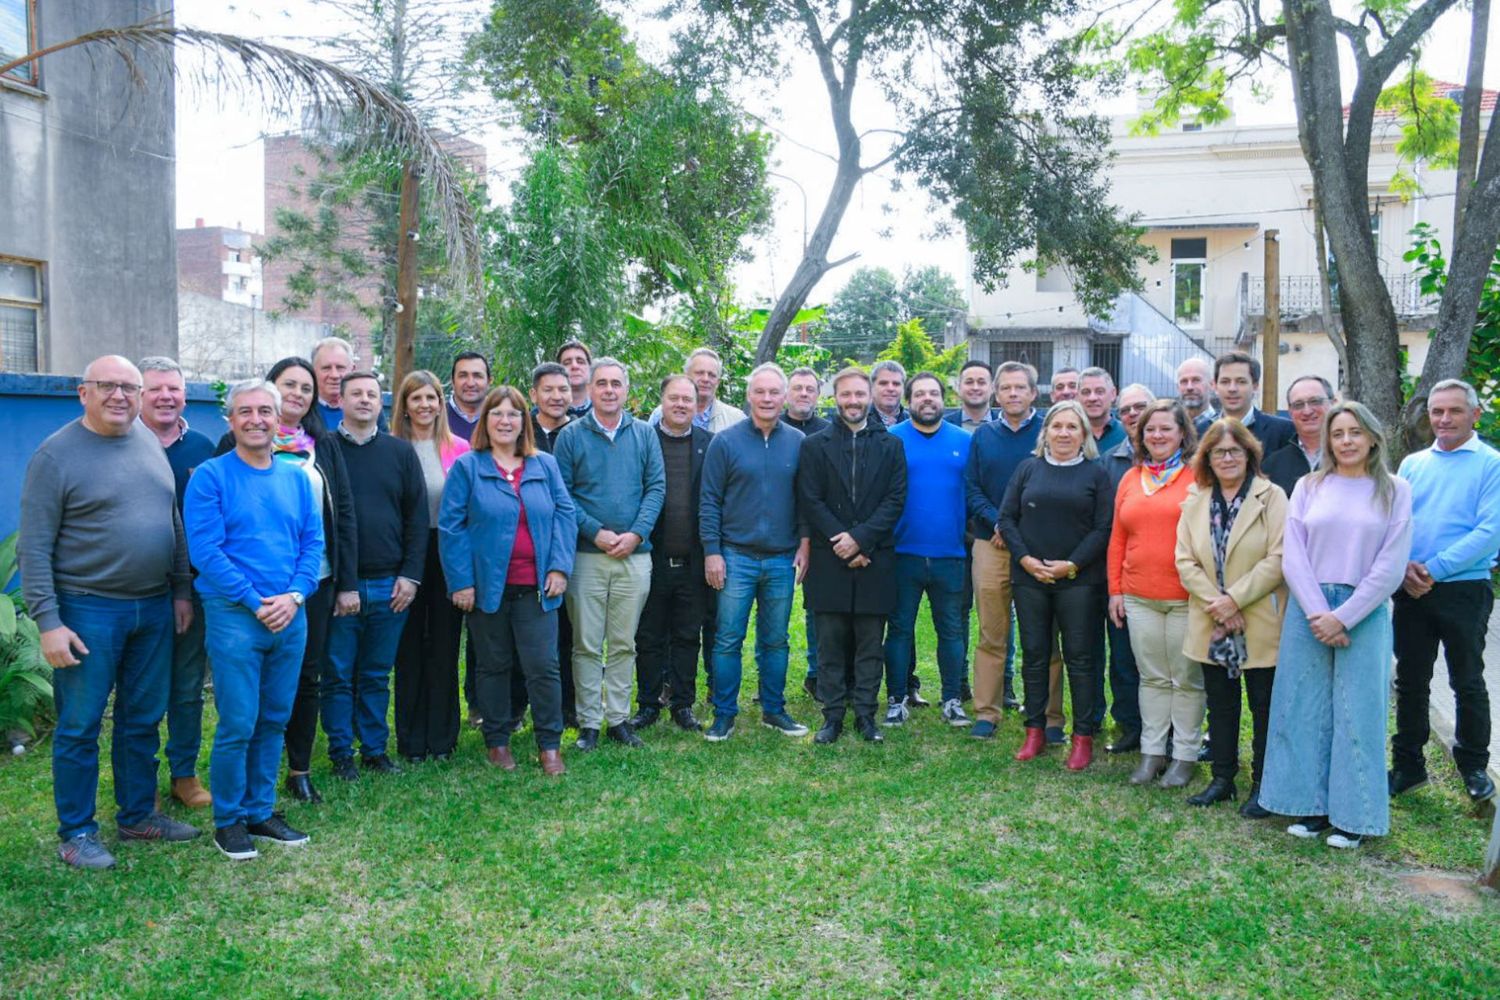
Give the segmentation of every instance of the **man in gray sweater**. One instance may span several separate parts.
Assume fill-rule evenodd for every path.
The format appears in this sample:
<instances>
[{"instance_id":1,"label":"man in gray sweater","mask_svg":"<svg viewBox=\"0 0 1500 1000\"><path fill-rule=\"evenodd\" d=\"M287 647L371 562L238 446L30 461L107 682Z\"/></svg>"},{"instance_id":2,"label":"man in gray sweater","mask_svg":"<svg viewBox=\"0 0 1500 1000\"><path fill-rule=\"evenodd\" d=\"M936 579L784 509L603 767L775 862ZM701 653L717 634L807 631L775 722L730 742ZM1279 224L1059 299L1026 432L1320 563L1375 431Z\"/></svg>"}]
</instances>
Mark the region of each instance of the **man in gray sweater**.
<instances>
[{"instance_id":1,"label":"man in gray sweater","mask_svg":"<svg viewBox=\"0 0 1500 1000\"><path fill-rule=\"evenodd\" d=\"M578 750L594 750L606 720L609 738L632 747L644 746L629 724L631 690L636 668L635 632L650 589L650 536L662 509L666 490L663 458L655 430L646 422L633 419L625 409L629 385L626 367L614 358L602 357L592 363L588 382L592 409L560 431L553 453L576 508L579 527L578 550L565 598L573 630L573 662L579 730Z\"/></svg>"},{"instance_id":2,"label":"man in gray sweater","mask_svg":"<svg viewBox=\"0 0 1500 1000\"><path fill-rule=\"evenodd\" d=\"M26 604L41 632L42 653L52 667L58 721L53 740L54 797L59 819L59 856L71 866L94 869L113 867L115 859L99 840L95 811L99 765L99 732L112 690L114 694L112 759L119 840L189 840L200 832L155 811L158 729L167 707L174 633L185 632L192 618L189 566L171 467L153 434L137 422L141 404L142 374L123 357L104 356L88 365L78 391L85 414L47 438L29 461L22 493L18 559Z\"/></svg>"}]
</instances>

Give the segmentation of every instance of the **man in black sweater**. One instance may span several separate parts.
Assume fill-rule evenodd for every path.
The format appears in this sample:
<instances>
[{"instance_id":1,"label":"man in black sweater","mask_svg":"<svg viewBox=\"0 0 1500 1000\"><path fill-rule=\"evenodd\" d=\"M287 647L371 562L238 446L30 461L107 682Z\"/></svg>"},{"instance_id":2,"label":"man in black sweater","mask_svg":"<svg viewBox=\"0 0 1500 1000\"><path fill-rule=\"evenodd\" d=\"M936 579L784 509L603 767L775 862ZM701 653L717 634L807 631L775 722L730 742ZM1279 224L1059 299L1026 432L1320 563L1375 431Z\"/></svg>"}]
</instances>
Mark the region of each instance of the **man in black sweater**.
<instances>
[{"instance_id":1,"label":"man in black sweater","mask_svg":"<svg viewBox=\"0 0 1500 1000\"><path fill-rule=\"evenodd\" d=\"M664 680L670 685L671 718L679 728L693 733L702 729L692 710L696 695L696 673L701 629L711 594L704 576L704 554L698 530L703 464L713 434L693 422L696 411L696 387L688 375L668 375L661 384L660 419L655 429L662 450L666 487L663 508L652 533L650 590L636 632L638 710L629 723L635 730L655 724L661 712Z\"/></svg>"},{"instance_id":2,"label":"man in black sweater","mask_svg":"<svg viewBox=\"0 0 1500 1000\"><path fill-rule=\"evenodd\" d=\"M1298 480L1316 468L1320 460L1322 444L1322 423L1329 407L1337 401L1337 395L1328 381L1317 375L1304 375L1295 380L1287 391L1287 403L1296 432L1295 438L1277 450L1266 454L1262 463L1262 472L1290 497Z\"/></svg>"},{"instance_id":3,"label":"man in black sweater","mask_svg":"<svg viewBox=\"0 0 1500 1000\"><path fill-rule=\"evenodd\" d=\"M353 763L354 742L357 737L364 766L382 773L400 773L387 754L389 679L409 607L419 587L426 556L429 522L425 482L418 458L408 442L378 429L382 406L381 386L373 372L350 372L342 381L343 420L336 432L350 479L357 525L359 612L330 620L321 694L321 713L335 776L348 781L359 777Z\"/></svg>"},{"instance_id":4,"label":"man in black sweater","mask_svg":"<svg viewBox=\"0 0 1500 1000\"><path fill-rule=\"evenodd\" d=\"M833 379L839 420L804 442L797 482L801 515L809 527L811 546L806 597L818 620L820 667L818 681L825 722L814 738L818 743L832 743L841 735L847 703L852 702L858 731L865 740L878 743L882 739L874 718L884 666L883 629L896 601L894 530L903 510L907 487L904 448L871 411L871 383L863 370L847 367Z\"/></svg>"}]
</instances>

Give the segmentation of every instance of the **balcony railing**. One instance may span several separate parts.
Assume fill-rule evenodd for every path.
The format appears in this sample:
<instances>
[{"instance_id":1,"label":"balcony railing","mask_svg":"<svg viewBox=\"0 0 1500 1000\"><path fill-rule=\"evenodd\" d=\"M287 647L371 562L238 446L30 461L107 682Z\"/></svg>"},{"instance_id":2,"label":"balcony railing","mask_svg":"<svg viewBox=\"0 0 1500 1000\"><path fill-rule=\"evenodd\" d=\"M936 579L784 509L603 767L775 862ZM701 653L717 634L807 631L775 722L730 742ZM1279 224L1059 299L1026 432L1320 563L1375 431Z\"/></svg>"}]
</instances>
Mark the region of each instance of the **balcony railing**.
<instances>
[{"instance_id":1,"label":"balcony railing","mask_svg":"<svg viewBox=\"0 0 1500 1000\"><path fill-rule=\"evenodd\" d=\"M1317 314L1321 308L1319 275L1285 275L1280 278L1280 314L1284 318ZM1397 316L1411 317L1437 314L1439 301L1437 296L1426 296L1421 292L1419 275L1404 274L1384 277ZM1265 286L1263 278L1242 273L1239 293L1241 318L1249 316L1262 317L1265 312ZM1336 291L1331 298L1333 311L1337 313L1340 307Z\"/></svg>"}]
</instances>

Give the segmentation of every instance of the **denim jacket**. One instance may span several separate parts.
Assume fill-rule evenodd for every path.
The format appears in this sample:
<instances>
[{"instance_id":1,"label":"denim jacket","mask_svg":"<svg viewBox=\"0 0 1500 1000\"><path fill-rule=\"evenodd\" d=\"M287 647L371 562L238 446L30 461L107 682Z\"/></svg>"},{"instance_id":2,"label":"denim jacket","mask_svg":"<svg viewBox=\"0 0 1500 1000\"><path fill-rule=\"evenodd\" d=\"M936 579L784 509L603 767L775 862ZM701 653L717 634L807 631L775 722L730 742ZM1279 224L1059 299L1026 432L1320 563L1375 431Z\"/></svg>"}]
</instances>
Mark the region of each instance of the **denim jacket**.
<instances>
[{"instance_id":1,"label":"denim jacket","mask_svg":"<svg viewBox=\"0 0 1500 1000\"><path fill-rule=\"evenodd\" d=\"M446 480L438 524L440 556L450 594L472 586L476 589L475 609L492 614L500 607L521 507L488 451L466 453L455 461ZM578 531L575 510L554 458L542 451L526 459L520 483L521 496L535 550L539 581L544 586L547 572L572 573ZM547 612L562 604L562 597L546 597L544 589L540 605Z\"/></svg>"}]
</instances>

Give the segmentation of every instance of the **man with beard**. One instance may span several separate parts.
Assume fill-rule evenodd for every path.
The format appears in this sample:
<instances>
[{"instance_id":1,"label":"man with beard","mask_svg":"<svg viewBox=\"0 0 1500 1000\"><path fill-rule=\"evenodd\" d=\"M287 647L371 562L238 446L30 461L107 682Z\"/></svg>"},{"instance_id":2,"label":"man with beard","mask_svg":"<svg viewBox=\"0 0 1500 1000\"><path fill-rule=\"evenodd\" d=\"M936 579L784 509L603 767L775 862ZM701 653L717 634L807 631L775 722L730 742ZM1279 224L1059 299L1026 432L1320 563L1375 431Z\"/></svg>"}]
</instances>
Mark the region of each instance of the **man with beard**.
<instances>
[{"instance_id":1,"label":"man with beard","mask_svg":"<svg viewBox=\"0 0 1500 1000\"><path fill-rule=\"evenodd\" d=\"M926 593L937 641L943 722L962 728L972 723L962 708L960 691L966 666L965 643L967 629L964 472L970 445L970 433L943 419L943 385L936 375L922 371L907 383L909 419L889 432L903 444L906 480L921 487L909 491L894 533L896 600L889 622L885 648L888 698L886 725L902 725L909 714L906 702L907 679L914 657L915 627L922 596Z\"/></svg>"},{"instance_id":2,"label":"man with beard","mask_svg":"<svg viewBox=\"0 0 1500 1000\"><path fill-rule=\"evenodd\" d=\"M817 412L821 389L821 379L814 370L808 367L799 367L790 373L786 408L780 419L808 437L830 426L829 421ZM808 609L804 581L804 619L807 671L803 684L804 692L817 700L817 663L818 659L816 625L816 616Z\"/></svg>"},{"instance_id":3,"label":"man with beard","mask_svg":"<svg viewBox=\"0 0 1500 1000\"><path fill-rule=\"evenodd\" d=\"M801 510L812 537L808 598L818 622L820 666L818 680L825 720L814 741L829 744L840 738L848 703L852 703L859 735L868 742L882 741L874 719L883 664L882 639L886 619L896 600L894 530L906 500L906 465L901 444L870 411L871 386L868 375L856 368L846 368L833 379L839 419L805 442L797 483Z\"/></svg>"}]
</instances>

